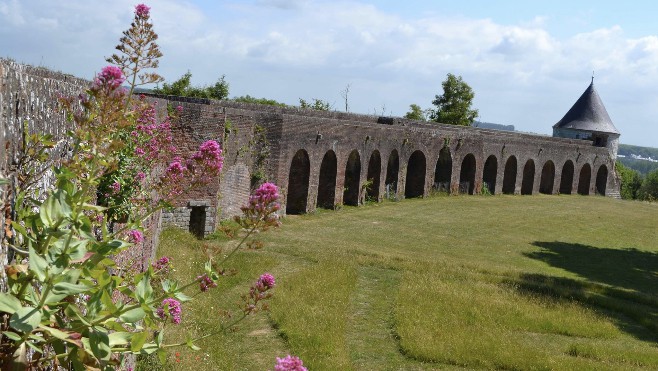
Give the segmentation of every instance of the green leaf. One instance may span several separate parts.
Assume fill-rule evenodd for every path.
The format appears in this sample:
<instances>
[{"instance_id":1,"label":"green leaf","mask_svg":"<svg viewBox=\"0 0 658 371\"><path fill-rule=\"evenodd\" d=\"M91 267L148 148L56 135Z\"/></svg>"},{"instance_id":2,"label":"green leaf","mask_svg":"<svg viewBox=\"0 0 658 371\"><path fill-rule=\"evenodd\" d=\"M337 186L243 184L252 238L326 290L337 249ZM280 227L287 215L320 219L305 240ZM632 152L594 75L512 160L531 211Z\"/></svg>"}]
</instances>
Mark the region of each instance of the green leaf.
<instances>
[{"instance_id":1,"label":"green leaf","mask_svg":"<svg viewBox=\"0 0 658 371\"><path fill-rule=\"evenodd\" d=\"M150 301L152 296L153 291L150 282L150 277L148 274L144 274L144 275L136 287L135 293L140 303L144 303Z\"/></svg>"},{"instance_id":2,"label":"green leaf","mask_svg":"<svg viewBox=\"0 0 658 371\"><path fill-rule=\"evenodd\" d=\"M2 334L11 340L15 341L19 341L23 338L20 335L14 332L10 331L4 331Z\"/></svg>"},{"instance_id":3,"label":"green leaf","mask_svg":"<svg viewBox=\"0 0 658 371\"><path fill-rule=\"evenodd\" d=\"M57 294L72 295L81 293L85 292L90 289L88 286L84 285L68 283L69 282L62 282L56 283L53 287L53 293Z\"/></svg>"},{"instance_id":4,"label":"green leaf","mask_svg":"<svg viewBox=\"0 0 658 371\"><path fill-rule=\"evenodd\" d=\"M144 318L145 317L145 313L143 309L141 308L137 308L128 311L120 315L119 318L122 321L126 323L135 323Z\"/></svg>"},{"instance_id":5,"label":"green leaf","mask_svg":"<svg viewBox=\"0 0 658 371\"><path fill-rule=\"evenodd\" d=\"M131 341L131 350L132 352L136 352L140 351L143 347L148 337L149 333L145 331L141 331L143 332L134 333L132 338Z\"/></svg>"},{"instance_id":6,"label":"green leaf","mask_svg":"<svg viewBox=\"0 0 658 371\"><path fill-rule=\"evenodd\" d=\"M186 345L191 349L195 351L202 349L194 344L192 339L188 339L186 342Z\"/></svg>"},{"instance_id":7,"label":"green leaf","mask_svg":"<svg viewBox=\"0 0 658 371\"><path fill-rule=\"evenodd\" d=\"M29 250L29 267L31 271L35 274L38 280L42 282L46 280L46 273L48 266L48 264L45 259L38 254L34 248L30 247Z\"/></svg>"},{"instance_id":8,"label":"green leaf","mask_svg":"<svg viewBox=\"0 0 658 371\"><path fill-rule=\"evenodd\" d=\"M159 360L161 364L166 364L167 353L166 352L164 349L158 349L157 351L157 355Z\"/></svg>"},{"instance_id":9,"label":"green leaf","mask_svg":"<svg viewBox=\"0 0 658 371\"><path fill-rule=\"evenodd\" d=\"M24 333L29 333L33 331L40 323L42 317L40 312L37 308L27 307L22 307L15 312L10 318L10 325L11 327Z\"/></svg>"},{"instance_id":10,"label":"green leaf","mask_svg":"<svg viewBox=\"0 0 658 371\"><path fill-rule=\"evenodd\" d=\"M114 332L108 335L110 348L111 347L119 345L127 345L130 341L133 336L133 334L129 332Z\"/></svg>"},{"instance_id":11,"label":"green leaf","mask_svg":"<svg viewBox=\"0 0 658 371\"><path fill-rule=\"evenodd\" d=\"M15 297L6 293L0 293L0 311L7 313L12 314L19 310L22 306L20 301Z\"/></svg>"},{"instance_id":12,"label":"green leaf","mask_svg":"<svg viewBox=\"0 0 658 371\"><path fill-rule=\"evenodd\" d=\"M177 292L173 294L175 298L182 302L186 302L191 300L193 299L182 292Z\"/></svg>"},{"instance_id":13,"label":"green leaf","mask_svg":"<svg viewBox=\"0 0 658 371\"><path fill-rule=\"evenodd\" d=\"M90 332L89 341L92 352L97 359L102 360L109 361L111 354L111 350L108 333L103 329L99 327L94 327L92 332Z\"/></svg>"}]
</instances>

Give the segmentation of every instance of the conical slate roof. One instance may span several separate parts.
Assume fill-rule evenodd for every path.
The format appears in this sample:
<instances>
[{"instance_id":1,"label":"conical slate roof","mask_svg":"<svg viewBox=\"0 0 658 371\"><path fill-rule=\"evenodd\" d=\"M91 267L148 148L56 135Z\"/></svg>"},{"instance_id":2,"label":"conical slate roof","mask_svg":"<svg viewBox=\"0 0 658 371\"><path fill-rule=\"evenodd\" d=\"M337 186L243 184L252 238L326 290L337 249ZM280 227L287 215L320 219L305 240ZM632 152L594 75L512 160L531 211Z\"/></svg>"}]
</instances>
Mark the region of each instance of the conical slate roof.
<instances>
[{"instance_id":1,"label":"conical slate roof","mask_svg":"<svg viewBox=\"0 0 658 371\"><path fill-rule=\"evenodd\" d=\"M553 128L562 128L619 134L612 122L592 82L590 85L561 120L554 125Z\"/></svg>"}]
</instances>

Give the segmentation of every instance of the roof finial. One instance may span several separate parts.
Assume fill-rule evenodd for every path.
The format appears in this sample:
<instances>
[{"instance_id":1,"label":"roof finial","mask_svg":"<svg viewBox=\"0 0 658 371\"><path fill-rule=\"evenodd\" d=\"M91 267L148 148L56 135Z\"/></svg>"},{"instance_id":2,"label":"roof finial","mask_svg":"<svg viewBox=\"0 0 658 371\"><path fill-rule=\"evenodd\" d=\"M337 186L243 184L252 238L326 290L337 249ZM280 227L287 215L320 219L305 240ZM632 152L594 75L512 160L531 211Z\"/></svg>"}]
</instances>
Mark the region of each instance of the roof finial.
<instances>
[{"instance_id":1,"label":"roof finial","mask_svg":"<svg viewBox=\"0 0 658 371\"><path fill-rule=\"evenodd\" d=\"M592 79L591 77L592 81L591 79L591 84L593 84L594 76L594 69L592 73Z\"/></svg>"}]
</instances>

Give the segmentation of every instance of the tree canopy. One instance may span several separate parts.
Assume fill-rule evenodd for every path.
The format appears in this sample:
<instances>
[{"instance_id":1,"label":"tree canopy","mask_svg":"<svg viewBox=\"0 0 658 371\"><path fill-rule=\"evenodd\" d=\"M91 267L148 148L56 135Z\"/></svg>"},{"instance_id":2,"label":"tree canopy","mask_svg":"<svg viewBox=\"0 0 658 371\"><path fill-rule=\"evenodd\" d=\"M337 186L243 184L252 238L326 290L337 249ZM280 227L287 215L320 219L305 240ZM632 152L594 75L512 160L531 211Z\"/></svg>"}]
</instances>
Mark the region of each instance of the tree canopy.
<instances>
[{"instance_id":1,"label":"tree canopy","mask_svg":"<svg viewBox=\"0 0 658 371\"><path fill-rule=\"evenodd\" d=\"M437 95L432 103L436 108L436 110L430 110L430 116L431 120L441 123L465 126L471 126L474 121L478 116L478 109L472 109L472 102L474 97L474 93L471 87L459 76L448 73L446 80L442 81L443 95Z\"/></svg>"},{"instance_id":2,"label":"tree canopy","mask_svg":"<svg viewBox=\"0 0 658 371\"><path fill-rule=\"evenodd\" d=\"M214 85L208 86L196 87L191 85L191 79L192 75L190 71L187 71L182 77L170 84L164 83L162 87L158 87L152 90L157 94L203 98L222 100L227 98L229 94L229 84L225 80L225 75L221 76Z\"/></svg>"},{"instance_id":3,"label":"tree canopy","mask_svg":"<svg viewBox=\"0 0 658 371\"><path fill-rule=\"evenodd\" d=\"M406 113L404 117L407 119L422 121L426 121L427 120L425 111L418 105L416 104L411 104L409 110L410 111Z\"/></svg>"}]
</instances>

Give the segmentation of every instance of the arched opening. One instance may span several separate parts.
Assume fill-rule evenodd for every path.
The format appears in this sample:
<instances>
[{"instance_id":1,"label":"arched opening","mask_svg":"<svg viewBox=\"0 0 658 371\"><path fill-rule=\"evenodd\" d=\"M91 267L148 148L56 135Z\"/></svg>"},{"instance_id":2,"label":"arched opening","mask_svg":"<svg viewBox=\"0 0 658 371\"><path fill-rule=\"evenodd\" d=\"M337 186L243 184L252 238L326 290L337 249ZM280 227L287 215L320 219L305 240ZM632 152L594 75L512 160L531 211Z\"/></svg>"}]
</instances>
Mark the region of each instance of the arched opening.
<instances>
[{"instance_id":1,"label":"arched opening","mask_svg":"<svg viewBox=\"0 0 658 371\"><path fill-rule=\"evenodd\" d=\"M521 192L522 195L531 195L533 192L534 185L535 167L533 159L529 159L524 166L522 183Z\"/></svg>"},{"instance_id":2,"label":"arched opening","mask_svg":"<svg viewBox=\"0 0 658 371\"><path fill-rule=\"evenodd\" d=\"M293 158L291 163L289 175L286 205L286 214L300 214L306 212L307 204L310 169L310 163L308 155L304 149L298 151Z\"/></svg>"},{"instance_id":3,"label":"arched opening","mask_svg":"<svg viewBox=\"0 0 658 371\"><path fill-rule=\"evenodd\" d=\"M584 164L580 172L578 187L578 193L582 195L589 195L590 191L591 173L591 168L589 164Z\"/></svg>"},{"instance_id":4,"label":"arched opening","mask_svg":"<svg viewBox=\"0 0 658 371\"><path fill-rule=\"evenodd\" d=\"M573 185L574 167L572 160L567 160L564 165L562 169L560 185L560 191L559 189L560 194L571 194Z\"/></svg>"},{"instance_id":5,"label":"arched opening","mask_svg":"<svg viewBox=\"0 0 658 371\"><path fill-rule=\"evenodd\" d=\"M510 156L506 162L504 173L503 186L503 194L514 194L516 185L517 173L517 161L515 156Z\"/></svg>"},{"instance_id":6,"label":"arched opening","mask_svg":"<svg viewBox=\"0 0 658 371\"><path fill-rule=\"evenodd\" d=\"M543 165L542 172L540 184L540 193L547 194L552 194L553 192L555 173L555 167L553 162L549 160Z\"/></svg>"},{"instance_id":7,"label":"arched opening","mask_svg":"<svg viewBox=\"0 0 658 371\"><path fill-rule=\"evenodd\" d=\"M426 167L426 158L422 151L418 150L413 152L408 162L405 187L405 198L421 197L424 195L424 191Z\"/></svg>"},{"instance_id":8,"label":"arched opening","mask_svg":"<svg viewBox=\"0 0 658 371\"><path fill-rule=\"evenodd\" d=\"M483 187L487 187L488 193L493 194L495 193L496 182L497 172L497 159L494 155L490 155L487 159L484 166L483 175ZM486 192L483 188L483 192Z\"/></svg>"},{"instance_id":9,"label":"arched opening","mask_svg":"<svg viewBox=\"0 0 658 371\"><path fill-rule=\"evenodd\" d=\"M337 160L335 152L330 150L325 153L321 165L318 186L317 207L328 209L334 209L335 203L336 178L337 170Z\"/></svg>"},{"instance_id":10,"label":"arched opening","mask_svg":"<svg viewBox=\"0 0 658 371\"><path fill-rule=\"evenodd\" d=\"M359 202L359 193L360 181L361 165L360 156L357 150L353 150L350 154L346 165L344 185L343 202L346 205L358 206Z\"/></svg>"},{"instance_id":11,"label":"arched opening","mask_svg":"<svg viewBox=\"0 0 658 371\"><path fill-rule=\"evenodd\" d=\"M433 187L437 190L440 191L450 192L450 186L452 174L452 159L449 147L443 147L440 152L438 160L436 164Z\"/></svg>"},{"instance_id":12,"label":"arched opening","mask_svg":"<svg viewBox=\"0 0 658 371\"><path fill-rule=\"evenodd\" d=\"M596 192L601 195L605 195L606 193L607 182L608 172L607 168L605 165L601 165L597 173L596 184Z\"/></svg>"},{"instance_id":13,"label":"arched opening","mask_svg":"<svg viewBox=\"0 0 658 371\"><path fill-rule=\"evenodd\" d=\"M191 208L189 224L189 232L194 235L201 240L205 236L206 218L206 206L192 206Z\"/></svg>"},{"instance_id":14,"label":"arched opening","mask_svg":"<svg viewBox=\"0 0 658 371\"><path fill-rule=\"evenodd\" d=\"M397 192L397 187L399 167L399 156L397 150L393 150L390 155L387 164L387 169L385 183L385 190L387 199L394 198Z\"/></svg>"},{"instance_id":15,"label":"arched opening","mask_svg":"<svg viewBox=\"0 0 658 371\"><path fill-rule=\"evenodd\" d=\"M367 176L368 186L366 189L366 200L378 201L379 199L380 173L381 175L381 157L379 151L375 150L371 155L369 160Z\"/></svg>"},{"instance_id":16,"label":"arched opening","mask_svg":"<svg viewBox=\"0 0 658 371\"><path fill-rule=\"evenodd\" d=\"M475 189L475 184L476 162L474 154L468 154L461 163L459 192L464 193L473 194Z\"/></svg>"}]
</instances>

